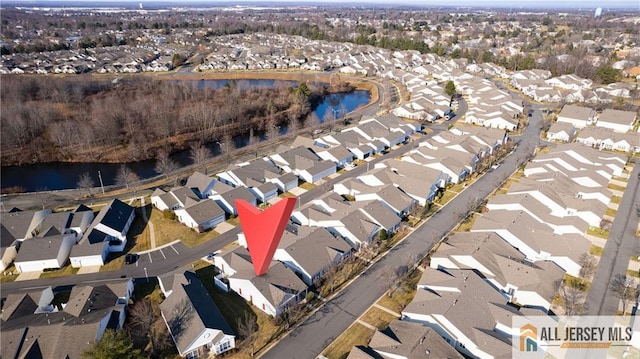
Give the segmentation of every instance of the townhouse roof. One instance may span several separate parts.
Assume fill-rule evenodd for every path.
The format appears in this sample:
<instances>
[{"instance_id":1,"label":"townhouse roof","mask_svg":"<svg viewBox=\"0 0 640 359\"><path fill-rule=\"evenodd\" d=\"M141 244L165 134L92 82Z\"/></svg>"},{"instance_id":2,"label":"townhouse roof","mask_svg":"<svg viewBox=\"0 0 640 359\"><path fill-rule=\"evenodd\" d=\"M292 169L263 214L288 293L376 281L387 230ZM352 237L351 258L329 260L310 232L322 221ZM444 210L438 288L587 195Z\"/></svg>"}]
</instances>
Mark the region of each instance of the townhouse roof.
<instances>
[{"instance_id":1,"label":"townhouse roof","mask_svg":"<svg viewBox=\"0 0 640 359\"><path fill-rule=\"evenodd\" d=\"M421 359L426 357L433 358L446 358L451 359L458 358L460 359L465 358L448 343L433 329L418 323L398 320L393 320L386 329L375 331L369 343L369 347L378 352L382 352L399 357L410 359Z\"/></svg>"},{"instance_id":2,"label":"townhouse roof","mask_svg":"<svg viewBox=\"0 0 640 359\"><path fill-rule=\"evenodd\" d=\"M240 246L223 255L224 260L237 272L231 278L235 278L249 280L266 299L276 307L281 303L287 294L297 294L306 289L306 284L289 269L281 263L276 261L272 261L266 273L256 277L250 255L246 248Z\"/></svg>"},{"instance_id":3,"label":"townhouse roof","mask_svg":"<svg viewBox=\"0 0 640 359\"><path fill-rule=\"evenodd\" d=\"M82 316L93 311L109 308L118 305L118 299L126 297L129 280L123 280L116 282L94 286L90 285L77 285L72 288L67 304L63 311L76 317Z\"/></svg>"},{"instance_id":4,"label":"townhouse roof","mask_svg":"<svg viewBox=\"0 0 640 359\"><path fill-rule=\"evenodd\" d=\"M299 233L296 240L292 243L289 243L284 246L284 250L311 275L319 272L325 268L333 264L347 252L351 251L351 246L341 238L334 237L324 228L315 228L309 233Z\"/></svg>"},{"instance_id":5,"label":"townhouse roof","mask_svg":"<svg viewBox=\"0 0 640 359\"><path fill-rule=\"evenodd\" d=\"M189 215L196 223L201 224L219 216L224 216L225 214L224 210L213 200L209 199L204 199L189 206L184 208L184 209Z\"/></svg>"},{"instance_id":6,"label":"townhouse roof","mask_svg":"<svg viewBox=\"0 0 640 359\"><path fill-rule=\"evenodd\" d=\"M395 159L392 159L382 162L391 170L399 175L399 177L410 178L423 182L423 187L425 183L429 185L433 184L441 176L442 172L425 166Z\"/></svg>"},{"instance_id":7,"label":"townhouse roof","mask_svg":"<svg viewBox=\"0 0 640 359\"><path fill-rule=\"evenodd\" d=\"M134 208L117 199L114 199L104 207L103 207L95 218L93 223L101 223L106 226L119 232L123 231L129 219L134 212Z\"/></svg>"},{"instance_id":8,"label":"townhouse roof","mask_svg":"<svg viewBox=\"0 0 640 359\"><path fill-rule=\"evenodd\" d=\"M252 179L263 182L267 178L273 178L278 176L280 172L279 169L274 166L269 162L260 159L249 162L248 164L241 166L233 166L233 168L228 169L228 172L232 172L239 179L244 182L248 179Z\"/></svg>"},{"instance_id":9,"label":"townhouse roof","mask_svg":"<svg viewBox=\"0 0 640 359\"><path fill-rule=\"evenodd\" d=\"M84 350L97 340L98 334L101 329L118 329L118 315L125 309L122 306L93 311L80 317L74 317L64 312L58 312L28 316L2 323L1 345L3 353L12 358L68 358L72 359L81 358Z\"/></svg>"},{"instance_id":10,"label":"townhouse roof","mask_svg":"<svg viewBox=\"0 0 640 359\"><path fill-rule=\"evenodd\" d=\"M345 228L362 243L366 243L372 234L380 227L369 219L362 213L358 211L354 211L341 219L341 221Z\"/></svg>"},{"instance_id":11,"label":"townhouse roof","mask_svg":"<svg viewBox=\"0 0 640 359\"><path fill-rule=\"evenodd\" d=\"M320 160L318 156L313 153L310 149L300 146L293 148L277 154L285 161L286 161L286 165L296 169L301 170L307 169L312 167ZM278 162L278 160L274 160L274 162Z\"/></svg>"},{"instance_id":12,"label":"townhouse roof","mask_svg":"<svg viewBox=\"0 0 640 359\"><path fill-rule=\"evenodd\" d=\"M185 187L193 190L197 190L201 195L211 184L212 181L216 181L211 177L206 175L198 171L197 171L188 177Z\"/></svg>"},{"instance_id":13,"label":"townhouse roof","mask_svg":"<svg viewBox=\"0 0 640 359\"><path fill-rule=\"evenodd\" d=\"M571 135L572 130L574 130L574 126L570 123L566 122L554 122L550 127L548 131L550 133L557 133L564 132L568 135Z\"/></svg>"},{"instance_id":14,"label":"townhouse roof","mask_svg":"<svg viewBox=\"0 0 640 359\"><path fill-rule=\"evenodd\" d=\"M605 109L598 118L598 122L605 122L614 124L625 125L631 126L634 122L637 117L637 113L630 111L626 111L611 109Z\"/></svg>"},{"instance_id":15,"label":"townhouse roof","mask_svg":"<svg viewBox=\"0 0 640 359\"><path fill-rule=\"evenodd\" d=\"M584 107L576 105L564 105L558 116L559 118L562 117L586 121L590 118L592 118L594 114L594 110L592 108Z\"/></svg>"},{"instance_id":16,"label":"townhouse roof","mask_svg":"<svg viewBox=\"0 0 640 359\"><path fill-rule=\"evenodd\" d=\"M2 312L0 315L3 321L7 321L16 319L25 316L33 315L39 306L40 298L41 300L42 291L36 291L38 292L18 293L14 293L7 295L6 299L2 308Z\"/></svg>"},{"instance_id":17,"label":"townhouse roof","mask_svg":"<svg viewBox=\"0 0 640 359\"><path fill-rule=\"evenodd\" d=\"M228 203L235 207L235 200L241 199L250 202L255 201L256 197L245 187L236 187L232 189L221 194L221 197Z\"/></svg>"},{"instance_id":18,"label":"townhouse roof","mask_svg":"<svg viewBox=\"0 0 640 359\"><path fill-rule=\"evenodd\" d=\"M298 182L298 177L296 176L292 173L286 173L274 178L278 179L281 182L285 184L294 181Z\"/></svg>"},{"instance_id":19,"label":"townhouse roof","mask_svg":"<svg viewBox=\"0 0 640 359\"><path fill-rule=\"evenodd\" d=\"M90 224L91 220L92 218L93 220L93 212L91 211L83 211L81 212L72 212L71 215L71 219L69 224L69 228L81 227L82 225L87 223Z\"/></svg>"},{"instance_id":20,"label":"townhouse roof","mask_svg":"<svg viewBox=\"0 0 640 359\"><path fill-rule=\"evenodd\" d=\"M640 147L640 132L628 132L624 133L616 132L613 129L600 127L585 127L580 131L576 137L578 139L583 139L592 138L599 141L606 141L608 140L617 143L615 142L625 141L631 145L631 146Z\"/></svg>"},{"instance_id":21,"label":"townhouse roof","mask_svg":"<svg viewBox=\"0 0 640 359\"><path fill-rule=\"evenodd\" d=\"M197 201L200 199L196 193L189 187L185 186L183 186L176 188L172 189L171 192L164 196L160 197L164 200L165 197L169 197L167 195L172 195L176 199L180 202L175 204L180 204L185 207L188 200L189 199ZM173 203L170 199L170 202L164 202L168 204Z\"/></svg>"},{"instance_id":22,"label":"townhouse roof","mask_svg":"<svg viewBox=\"0 0 640 359\"><path fill-rule=\"evenodd\" d=\"M26 238L29 234L28 232L35 215L36 211L18 211L13 212L5 213L0 214L0 221L2 225L13 237L17 239L21 239ZM36 212L44 212L42 211L38 211Z\"/></svg>"},{"instance_id":23,"label":"townhouse roof","mask_svg":"<svg viewBox=\"0 0 640 359\"><path fill-rule=\"evenodd\" d=\"M334 162L330 161L320 161L318 162L317 162L312 166L305 169L309 174L314 175L319 174L329 169L334 168L335 170L336 165Z\"/></svg>"},{"instance_id":24,"label":"townhouse roof","mask_svg":"<svg viewBox=\"0 0 640 359\"><path fill-rule=\"evenodd\" d=\"M557 293L559 280L563 278L565 271L552 262L542 261L534 263L525 260L525 256L493 232L458 232L448 237L445 245L439 248L434 257L447 257L455 263L461 269L478 269L482 276L498 281L502 285L511 284L517 286L519 290L534 291L550 302ZM463 256L471 256L485 269L480 269L465 265L463 261Z\"/></svg>"},{"instance_id":25,"label":"townhouse roof","mask_svg":"<svg viewBox=\"0 0 640 359\"><path fill-rule=\"evenodd\" d=\"M368 347L358 346L354 346L349 353L346 359L384 359L384 357L377 353L372 349Z\"/></svg>"},{"instance_id":26,"label":"townhouse roof","mask_svg":"<svg viewBox=\"0 0 640 359\"><path fill-rule=\"evenodd\" d=\"M587 253L591 244L584 236L577 234L566 234L560 235L553 233L545 223L540 223L525 212L520 211L492 210L478 218L474 224L473 230L494 231L499 235L503 232L507 232L525 243L538 253L542 251L550 253L554 256L567 256L577 263L581 254Z\"/></svg>"},{"instance_id":27,"label":"townhouse roof","mask_svg":"<svg viewBox=\"0 0 640 359\"><path fill-rule=\"evenodd\" d=\"M372 187L367 186L363 184L360 188L362 192L372 193L376 193L382 201L386 202L396 210L401 211L409 207L416 201L400 190L392 184L387 184L382 186ZM358 181L354 181L354 183L361 183Z\"/></svg>"},{"instance_id":28,"label":"townhouse roof","mask_svg":"<svg viewBox=\"0 0 640 359\"><path fill-rule=\"evenodd\" d=\"M65 230L70 227L71 217L72 212L59 212L53 213L53 212L45 215L45 216L38 226L41 231L48 229L52 227L56 229L60 233L64 233Z\"/></svg>"},{"instance_id":29,"label":"townhouse roof","mask_svg":"<svg viewBox=\"0 0 640 359\"><path fill-rule=\"evenodd\" d=\"M426 267L420 282L432 288L428 289L419 287L413 300L402 313L413 313L439 315L444 316L448 322L477 345L481 350L495 357L510 357L512 348L510 335L499 333L495 329L497 323L510 327L513 317L521 316L517 309L507 304L507 300L476 272L469 270L438 270ZM437 287L446 287L455 288L458 290L438 290Z\"/></svg>"},{"instance_id":30,"label":"townhouse roof","mask_svg":"<svg viewBox=\"0 0 640 359\"><path fill-rule=\"evenodd\" d=\"M227 335L233 335L232 329L223 317L222 313L208 293L205 287L195 273L190 271L173 274L172 287L172 293L159 305L180 354L187 352L194 342L207 329L216 329Z\"/></svg>"},{"instance_id":31,"label":"townhouse roof","mask_svg":"<svg viewBox=\"0 0 640 359\"><path fill-rule=\"evenodd\" d=\"M380 201L374 200L368 202L365 206L360 209L364 213L373 221L378 224L386 230L388 230L400 224L401 218L397 216L395 212L394 212L386 206Z\"/></svg>"},{"instance_id":32,"label":"townhouse roof","mask_svg":"<svg viewBox=\"0 0 640 359\"><path fill-rule=\"evenodd\" d=\"M44 237L36 237L22 242L16 258L15 258L14 262L23 262L43 260L54 259L57 257L65 238L69 235L58 234Z\"/></svg>"},{"instance_id":33,"label":"townhouse roof","mask_svg":"<svg viewBox=\"0 0 640 359\"><path fill-rule=\"evenodd\" d=\"M353 158L353 154L344 147L342 146L337 146L330 148L326 151L338 160L341 160L347 158Z\"/></svg>"}]
</instances>

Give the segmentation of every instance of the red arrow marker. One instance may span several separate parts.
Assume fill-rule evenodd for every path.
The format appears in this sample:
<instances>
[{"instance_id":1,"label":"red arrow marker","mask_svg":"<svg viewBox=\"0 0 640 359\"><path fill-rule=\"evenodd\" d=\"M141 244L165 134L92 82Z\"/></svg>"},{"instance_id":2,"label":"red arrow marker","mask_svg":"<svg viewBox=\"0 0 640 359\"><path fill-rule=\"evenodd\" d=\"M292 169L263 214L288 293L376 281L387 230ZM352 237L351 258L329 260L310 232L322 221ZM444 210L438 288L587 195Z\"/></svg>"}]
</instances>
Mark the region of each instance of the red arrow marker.
<instances>
[{"instance_id":1,"label":"red arrow marker","mask_svg":"<svg viewBox=\"0 0 640 359\"><path fill-rule=\"evenodd\" d=\"M256 275L260 276L266 272L272 260L285 228L296 203L297 198L288 197L284 198L274 205L266 209L265 211L261 211L244 200L236 200L235 204L238 214L241 226L244 233Z\"/></svg>"}]
</instances>

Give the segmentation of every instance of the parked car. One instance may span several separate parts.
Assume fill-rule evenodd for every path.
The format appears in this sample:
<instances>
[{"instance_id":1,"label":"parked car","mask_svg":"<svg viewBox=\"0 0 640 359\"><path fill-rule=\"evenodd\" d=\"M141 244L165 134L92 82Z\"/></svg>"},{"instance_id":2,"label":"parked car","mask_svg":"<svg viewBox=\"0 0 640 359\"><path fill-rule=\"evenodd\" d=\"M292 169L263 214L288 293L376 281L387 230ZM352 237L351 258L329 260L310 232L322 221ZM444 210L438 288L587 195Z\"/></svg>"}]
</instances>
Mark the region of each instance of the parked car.
<instances>
[{"instance_id":1,"label":"parked car","mask_svg":"<svg viewBox=\"0 0 640 359\"><path fill-rule=\"evenodd\" d=\"M496 163L498 164L495 164L491 166L491 170L494 170L500 167L500 163Z\"/></svg>"},{"instance_id":2,"label":"parked car","mask_svg":"<svg viewBox=\"0 0 640 359\"><path fill-rule=\"evenodd\" d=\"M125 257L125 264L132 264L136 262L138 260L139 256L138 254L127 254Z\"/></svg>"}]
</instances>

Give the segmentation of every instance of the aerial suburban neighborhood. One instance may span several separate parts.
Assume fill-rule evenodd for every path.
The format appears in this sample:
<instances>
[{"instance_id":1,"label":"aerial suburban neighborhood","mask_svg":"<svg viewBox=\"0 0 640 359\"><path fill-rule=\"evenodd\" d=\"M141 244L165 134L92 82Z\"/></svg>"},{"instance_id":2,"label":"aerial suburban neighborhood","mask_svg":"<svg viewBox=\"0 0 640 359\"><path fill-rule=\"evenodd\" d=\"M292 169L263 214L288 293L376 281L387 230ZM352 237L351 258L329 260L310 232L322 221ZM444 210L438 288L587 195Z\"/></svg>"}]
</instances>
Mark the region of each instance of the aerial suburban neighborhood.
<instances>
[{"instance_id":1,"label":"aerial suburban neighborhood","mask_svg":"<svg viewBox=\"0 0 640 359\"><path fill-rule=\"evenodd\" d=\"M586 9L571 1L554 7L456 7L314 4L206 5L201 3L66 5L13 2L1 4L0 118L2 172L0 206L1 277L0 354L7 358L507 358L523 350L523 330L514 324L524 318L612 316L630 319L629 338L597 353L596 357L640 357L640 330L633 322L640 305L640 49L639 39L640 8L631 1ZM292 198L296 201L263 273L256 270L256 251L242 216L243 203L265 213ZM536 351L546 341L535 336Z\"/></svg>"}]
</instances>

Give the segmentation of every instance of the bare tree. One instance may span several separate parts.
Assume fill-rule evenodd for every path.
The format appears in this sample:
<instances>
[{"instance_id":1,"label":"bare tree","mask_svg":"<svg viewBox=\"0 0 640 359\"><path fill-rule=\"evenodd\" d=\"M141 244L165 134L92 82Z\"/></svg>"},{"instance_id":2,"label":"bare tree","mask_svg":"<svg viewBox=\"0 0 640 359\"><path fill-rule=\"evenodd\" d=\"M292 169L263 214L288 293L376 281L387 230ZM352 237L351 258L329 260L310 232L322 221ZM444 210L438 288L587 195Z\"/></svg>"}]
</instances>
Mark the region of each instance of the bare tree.
<instances>
[{"instance_id":1,"label":"bare tree","mask_svg":"<svg viewBox=\"0 0 640 359\"><path fill-rule=\"evenodd\" d=\"M211 153L209 149L203 146L198 144L191 147L189 154L189 157L197 167L203 169L202 173L203 171L206 175L206 164L207 160L211 157Z\"/></svg>"},{"instance_id":2,"label":"bare tree","mask_svg":"<svg viewBox=\"0 0 640 359\"><path fill-rule=\"evenodd\" d=\"M156 159L155 171L163 175L168 179L171 172L175 171L178 167L177 163L171 159L166 151L162 150L158 152Z\"/></svg>"},{"instance_id":3,"label":"bare tree","mask_svg":"<svg viewBox=\"0 0 640 359\"><path fill-rule=\"evenodd\" d=\"M129 167L123 164L118 170L115 178L116 184L124 186L129 190L133 184L140 180L136 173L132 171Z\"/></svg>"},{"instance_id":4,"label":"bare tree","mask_svg":"<svg viewBox=\"0 0 640 359\"><path fill-rule=\"evenodd\" d=\"M53 196L51 192L46 188L48 187L40 187L36 189L35 195L38 200L41 204L43 210L49 205L53 198Z\"/></svg>"},{"instance_id":5,"label":"bare tree","mask_svg":"<svg viewBox=\"0 0 640 359\"><path fill-rule=\"evenodd\" d=\"M266 134L267 138L271 141L273 142L274 146L275 146L276 141L280 135L280 126L277 125L275 121L271 120L270 119L267 123Z\"/></svg>"},{"instance_id":6,"label":"bare tree","mask_svg":"<svg viewBox=\"0 0 640 359\"><path fill-rule=\"evenodd\" d=\"M83 172L80 176L77 182L77 186L79 189L86 190L87 192L89 197L92 197L91 189L95 186L95 182L88 172Z\"/></svg>"},{"instance_id":7,"label":"bare tree","mask_svg":"<svg viewBox=\"0 0 640 359\"><path fill-rule=\"evenodd\" d=\"M243 339L243 344L249 347L251 357L255 356L254 355L254 347L258 326L256 320L256 316L246 312L242 318L237 318L237 329L239 337Z\"/></svg>"},{"instance_id":8,"label":"bare tree","mask_svg":"<svg viewBox=\"0 0 640 359\"><path fill-rule=\"evenodd\" d=\"M583 314L586 310L586 293L579 288L563 283L560 288L559 295L560 293L561 304L565 311L565 314L569 316Z\"/></svg>"},{"instance_id":9,"label":"bare tree","mask_svg":"<svg viewBox=\"0 0 640 359\"><path fill-rule=\"evenodd\" d=\"M139 337L143 337L148 340L151 348L151 355L155 353L157 347L156 342L158 338L157 328L155 324L158 318L154 312L150 299L144 299L137 302L131 307L129 314L131 328L133 334Z\"/></svg>"},{"instance_id":10,"label":"bare tree","mask_svg":"<svg viewBox=\"0 0 640 359\"><path fill-rule=\"evenodd\" d=\"M595 257L587 253L583 253L579 258L578 262L581 266L580 275L583 279L582 280L591 278L591 276L595 273L597 266L597 261Z\"/></svg>"},{"instance_id":11,"label":"bare tree","mask_svg":"<svg viewBox=\"0 0 640 359\"><path fill-rule=\"evenodd\" d=\"M604 218L600 221L600 227L601 231L609 231L611 228L612 224L613 224L611 220Z\"/></svg>"},{"instance_id":12,"label":"bare tree","mask_svg":"<svg viewBox=\"0 0 640 359\"><path fill-rule=\"evenodd\" d=\"M225 133L221 139L218 143L218 144L220 148L220 153L224 158L228 158L233 150L235 150L235 144L232 138L229 134Z\"/></svg>"},{"instance_id":13,"label":"bare tree","mask_svg":"<svg viewBox=\"0 0 640 359\"><path fill-rule=\"evenodd\" d=\"M303 124L304 128L311 128L315 127L320 124L320 122L317 115L314 113L312 113L308 115Z\"/></svg>"},{"instance_id":14,"label":"bare tree","mask_svg":"<svg viewBox=\"0 0 640 359\"><path fill-rule=\"evenodd\" d=\"M332 130L335 124L336 118L336 116L333 108L329 108L323 117L323 125L324 125L330 130Z\"/></svg>"},{"instance_id":15,"label":"bare tree","mask_svg":"<svg viewBox=\"0 0 640 359\"><path fill-rule=\"evenodd\" d=\"M300 124L297 117L289 117L288 128L288 133L292 135L295 135L298 131L300 128Z\"/></svg>"},{"instance_id":16,"label":"bare tree","mask_svg":"<svg viewBox=\"0 0 640 359\"><path fill-rule=\"evenodd\" d=\"M638 296L638 291L636 285L635 280L623 274L616 274L610 285L610 288L613 293L613 295L622 301L623 313L626 313L627 306L629 301L637 300Z\"/></svg>"}]
</instances>

